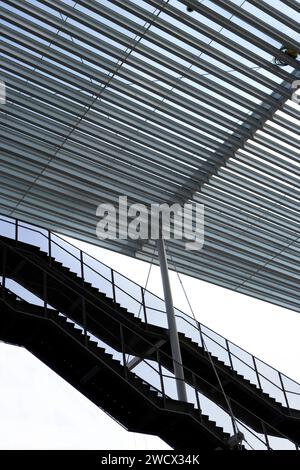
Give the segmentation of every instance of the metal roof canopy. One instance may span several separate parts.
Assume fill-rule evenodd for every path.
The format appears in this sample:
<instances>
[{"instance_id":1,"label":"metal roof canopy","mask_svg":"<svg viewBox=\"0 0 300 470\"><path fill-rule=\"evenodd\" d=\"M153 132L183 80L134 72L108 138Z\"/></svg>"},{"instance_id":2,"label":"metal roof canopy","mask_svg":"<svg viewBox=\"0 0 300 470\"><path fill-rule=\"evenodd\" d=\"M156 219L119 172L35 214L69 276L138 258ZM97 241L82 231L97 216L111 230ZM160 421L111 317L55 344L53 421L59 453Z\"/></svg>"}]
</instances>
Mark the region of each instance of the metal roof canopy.
<instances>
[{"instance_id":1,"label":"metal roof canopy","mask_svg":"<svg viewBox=\"0 0 300 470\"><path fill-rule=\"evenodd\" d=\"M196 201L205 204L205 247L199 252L184 251L183 241L171 240L167 246L178 271L300 312L299 273L299 250L300 107L291 101L291 84L300 74L300 63L278 51L283 44L300 49L299 40L300 2L292 0L269 0L220 0L192 1L195 10L191 15L186 12L187 1L167 0L136 1L56 0L23 1L7 0L0 3L1 39L0 79L7 84L7 104L0 107L1 165L1 213L147 261L152 259L154 242L139 243L132 240L98 241L95 236L97 205L102 202L117 203L118 195L127 195L131 202L151 203ZM282 69L271 62L275 54L290 64Z\"/></svg>"}]
</instances>

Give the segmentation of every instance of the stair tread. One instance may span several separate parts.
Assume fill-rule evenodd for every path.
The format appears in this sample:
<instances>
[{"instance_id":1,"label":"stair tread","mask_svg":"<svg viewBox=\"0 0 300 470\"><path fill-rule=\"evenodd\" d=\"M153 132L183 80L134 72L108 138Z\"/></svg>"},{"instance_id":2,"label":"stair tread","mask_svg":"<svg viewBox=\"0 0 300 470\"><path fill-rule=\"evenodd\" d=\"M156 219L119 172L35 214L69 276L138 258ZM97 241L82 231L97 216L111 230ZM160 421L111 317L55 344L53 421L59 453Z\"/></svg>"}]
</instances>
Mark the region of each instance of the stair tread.
<instances>
[{"instance_id":1,"label":"stair tread","mask_svg":"<svg viewBox=\"0 0 300 470\"><path fill-rule=\"evenodd\" d=\"M215 355L211 355L212 360L220 367L224 368L231 373L232 377L234 377L253 389L255 388L264 398L269 400L270 402L278 404L282 406L282 404L263 391L261 392L259 388L248 379L230 368L230 366L216 356ZM56 310L51 311L56 321L60 322L68 331L84 340L84 335L81 329L74 323L67 321L66 317L60 316ZM88 341L88 345L93 348L97 348L99 354L105 354L108 359L115 362L117 367L123 368L122 364L114 358L112 354L107 353L104 348L99 347L98 342L90 339ZM72 279L76 279L80 282L81 280L79 275L68 267L58 261L52 258L54 265L54 263L67 273L67 275L72 277ZM132 312L128 312L126 308L122 307L118 302L113 305L121 312L125 313L139 325L145 324L142 319L135 316ZM84 287L90 291L98 294L109 303L114 302L111 298L100 292L97 288L87 281L84 281ZM184 341L189 342L192 346L197 348L202 355L207 353L201 346L183 333L178 334ZM45 259L49 259L48 255L38 248L37 248L36 252L40 257L42 255ZM152 330L161 331L161 327L155 325L151 325ZM217 424L211 421L202 414L202 418L209 421L218 429L222 429L215 425ZM14 300L18 302L26 304L26 302L16 297ZM142 382L140 385L146 388L150 385ZM154 392L149 388L149 393Z\"/></svg>"}]
</instances>

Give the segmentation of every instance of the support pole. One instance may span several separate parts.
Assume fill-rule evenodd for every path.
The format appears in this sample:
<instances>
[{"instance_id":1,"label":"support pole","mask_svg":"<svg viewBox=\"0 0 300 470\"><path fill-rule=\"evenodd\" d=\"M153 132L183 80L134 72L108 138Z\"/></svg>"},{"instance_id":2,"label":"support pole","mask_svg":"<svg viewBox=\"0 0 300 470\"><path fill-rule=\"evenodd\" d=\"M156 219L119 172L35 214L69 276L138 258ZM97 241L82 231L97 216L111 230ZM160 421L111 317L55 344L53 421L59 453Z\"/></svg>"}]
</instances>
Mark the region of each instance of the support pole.
<instances>
[{"instance_id":1,"label":"support pole","mask_svg":"<svg viewBox=\"0 0 300 470\"><path fill-rule=\"evenodd\" d=\"M178 335L174 310L171 289L169 278L168 265L163 237L157 240L157 246L162 280L163 286L167 317L168 320L169 334L172 354L174 370L178 399L181 401L187 402L187 397L184 379L184 372L182 364L182 360Z\"/></svg>"}]
</instances>

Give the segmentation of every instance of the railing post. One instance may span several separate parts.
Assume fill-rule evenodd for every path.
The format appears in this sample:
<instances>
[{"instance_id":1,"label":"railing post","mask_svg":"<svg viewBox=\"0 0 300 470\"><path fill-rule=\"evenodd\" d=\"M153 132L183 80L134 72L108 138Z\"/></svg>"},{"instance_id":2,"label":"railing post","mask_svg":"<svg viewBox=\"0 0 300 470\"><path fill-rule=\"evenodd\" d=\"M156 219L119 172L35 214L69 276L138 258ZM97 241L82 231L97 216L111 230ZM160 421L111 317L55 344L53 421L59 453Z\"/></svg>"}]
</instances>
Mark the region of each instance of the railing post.
<instances>
[{"instance_id":1,"label":"railing post","mask_svg":"<svg viewBox=\"0 0 300 470\"><path fill-rule=\"evenodd\" d=\"M125 351L124 334L123 330L123 326L120 322L120 332L121 348L123 360L124 372L126 380L128 380L128 373L126 357Z\"/></svg>"},{"instance_id":2,"label":"railing post","mask_svg":"<svg viewBox=\"0 0 300 470\"><path fill-rule=\"evenodd\" d=\"M282 378L281 374L278 370L278 373L280 381L282 388L282 389L285 399L286 404L289 411L290 413L290 408L286 392Z\"/></svg>"},{"instance_id":3,"label":"railing post","mask_svg":"<svg viewBox=\"0 0 300 470\"><path fill-rule=\"evenodd\" d=\"M83 295L81 295L82 305L82 313L84 336L84 341L85 347L88 347L87 325L86 306L86 304L85 299ZM80 252L80 262L81 278L81 282L83 286L84 284L84 270L83 253L81 249Z\"/></svg>"},{"instance_id":4,"label":"railing post","mask_svg":"<svg viewBox=\"0 0 300 470\"><path fill-rule=\"evenodd\" d=\"M192 372L192 380L195 393L196 398L197 408L198 408L201 420L202 420L202 413L200 403L199 394L197 389L197 385L194 372L193 374Z\"/></svg>"},{"instance_id":5,"label":"railing post","mask_svg":"<svg viewBox=\"0 0 300 470\"><path fill-rule=\"evenodd\" d=\"M6 291L5 292L6 278L7 258L7 248L5 245L3 252L3 257L2 264L3 262L2 271L2 296L4 299L5 295Z\"/></svg>"},{"instance_id":6,"label":"railing post","mask_svg":"<svg viewBox=\"0 0 300 470\"><path fill-rule=\"evenodd\" d=\"M114 271L111 267L111 277L112 287L113 299L114 305L116 308L116 295L115 284L114 275Z\"/></svg>"},{"instance_id":7,"label":"railing post","mask_svg":"<svg viewBox=\"0 0 300 470\"><path fill-rule=\"evenodd\" d=\"M17 243L18 239L19 225L19 223L18 218L17 220L16 218L15 225L15 240Z\"/></svg>"},{"instance_id":8,"label":"railing post","mask_svg":"<svg viewBox=\"0 0 300 470\"><path fill-rule=\"evenodd\" d=\"M256 374L257 379L259 388L260 388L261 392L263 391L261 384L259 375L256 362L255 358L252 354L252 358L254 367Z\"/></svg>"},{"instance_id":9,"label":"railing post","mask_svg":"<svg viewBox=\"0 0 300 470\"><path fill-rule=\"evenodd\" d=\"M47 274L44 270L43 273L43 290L44 308L44 314L45 318L48 318L47 299Z\"/></svg>"},{"instance_id":10,"label":"railing post","mask_svg":"<svg viewBox=\"0 0 300 470\"><path fill-rule=\"evenodd\" d=\"M83 254L82 250L80 250L80 263L81 273L82 285L84 282L84 269Z\"/></svg>"},{"instance_id":11,"label":"railing post","mask_svg":"<svg viewBox=\"0 0 300 470\"><path fill-rule=\"evenodd\" d=\"M227 397L227 400L228 412L230 415L231 420L232 424L233 432L234 436L236 434L238 430L236 425L232 410L231 403L231 401L229 397Z\"/></svg>"},{"instance_id":12,"label":"railing post","mask_svg":"<svg viewBox=\"0 0 300 470\"><path fill-rule=\"evenodd\" d=\"M200 322L197 322L198 326L198 330L200 335L201 344L203 349L205 350L204 341L202 330Z\"/></svg>"},{"instance_id":13,"label":"railing post","mask_svg":"<svg viewBox=\"0 0 300 470\"><path fill-rule=\"evenodd\" d=\"M266 430L265 424L262 420L261 422L262 428L263 434L264 434L267 447L268 450L272 450L270 446L268 436Z\"/></svg>"},{"instance_id":14,"label":"railing post","mask_svg":"<svg viewBox=\"0 0 300 470\"><path fill-rule=\"evenodd\" d=\"M51 232L49 229L48 234L48 250L49 262L50 267L52 263L52 258L51 241Z\"/></svg>"},{"instance_id":15,"label":"railing post","mask_svg":"<svg viewBox=\"0 0 300 470\"><path fill-rule=\"evenodd\" d=\"M226 339L225 338L226 346L227 350L230 364L232 370L234 370L232 359L229 343L230 342Z\"/></svg>"},{"instance_id":16,"label":"railing post","mask_svg":"<svg viewBox=\"0 0 300 470\"><path fill-rule=\"evenodd\" d=\"M82 309L83 323L84 335L84 339L85 347L88 347L87 327L86 307L85 299L82 295Z\"/></svg>"},{"instance_id":17,"label":"railing post","mask_svg":"<svg viewBox=\"0 0 300 470\"><path fill-rule=\"evenodd\" d=\"M163 396L163 400L164 408L166 405L165 389L164 387L163 374L160 359L159 351L157 348L156 353L156 357L158 365L159 371L160 381L162 394Z\"/></svg>"},{"instance_id":18,"label":"railing post","mask_svg":"<svg viewBox=\"0 0 300 470\"><path fill-rule=\"evenodd\" d=\"M144 289L141 285L141 292L142 302L144 317L145 322L146 326L148 324L147 317L145 301L144 293Z\"/></svg>"}]
</instances>

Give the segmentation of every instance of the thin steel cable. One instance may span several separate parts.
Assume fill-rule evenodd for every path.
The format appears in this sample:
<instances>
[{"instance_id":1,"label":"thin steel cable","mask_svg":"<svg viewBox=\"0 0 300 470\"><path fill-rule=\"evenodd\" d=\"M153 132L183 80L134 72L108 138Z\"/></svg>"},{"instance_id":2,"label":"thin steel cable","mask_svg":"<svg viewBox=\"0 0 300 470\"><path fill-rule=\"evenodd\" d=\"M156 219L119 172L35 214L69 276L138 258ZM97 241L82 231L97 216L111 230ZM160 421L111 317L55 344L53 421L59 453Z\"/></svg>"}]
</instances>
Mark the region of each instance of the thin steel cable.
<instances>
[{"instance_id":1,"label":"thin steel cable","mask_svg":"<svg viewBox=\"0 0 300 470\"><path fill-rule=\"evenodd\" d=\"M154 247L151 260L150 263L149 270L148 268L148 273L146 279L145 285L143 288L144 292L147 288L150 277L151 271L152 270L154 257L155 257L156 247ZM140 304L138 315L137 319L138 318L140 318L141 311L144 305ZM125 357L126 364L128 364L130 355L128 354L126 359L126 354ZM145 307L146 309L146 306Z\"/></svg>"},{"instance_id":2,"label":"thin steel cable","mask_svg":"<svg viewBox=\"0 0 300 470\"><path fill-rule=\"evenodd\" d=\"M229 413L231 417L234 431L235 433L239 430L236 419L233 413L230 402L228 398L224 389L217 370L213 361L211 357L211 354L207 347L207 346L203 337L201 337L201 339L204 349L207 353L212 367L215 374L221 390L227 405ZM172 264L175 270L184 293L186 299L194 319L198 324L199 322L196 317L193 309L188 297L186 290L184 286L180 275L175 264L171 253L169 253L170 255Z\"/></svg>"},{"instance_id":3,"label":"thin steel cable","mask_svg":"<svg viewBox=\"0 0 300 470\"><path fill-rule=\"evenodd\" d=\"M217 378L219 385L221 389L230 413L232 421L233 421L234 425L235 428L236 426L236 431L240 432L240 431L237 420L234 415L229 401L225 391L220 380L219 376L212 359L211 354L208 349L204 339L202 336L202 341L204 348L208 354L209 358L215 374ZM172 264L175 270L184 293L187 302L189 306L191 312L195 321L198 323L198 321L195 315L194 311L190 302L185 288L181 278L180 274L177 269L176 265L173 260L172 254L170 253ZM253 447L246 438L244 434L243 435L243 439L245 443L247 443L251 450L255 450ZM266 445L268 447L267 442Z\"/></svg>"}]
</instances>

